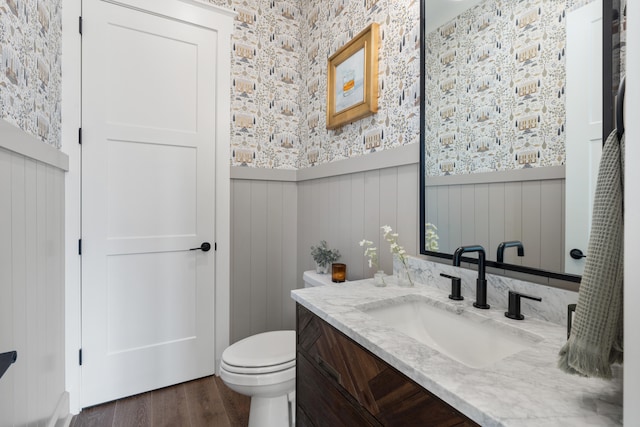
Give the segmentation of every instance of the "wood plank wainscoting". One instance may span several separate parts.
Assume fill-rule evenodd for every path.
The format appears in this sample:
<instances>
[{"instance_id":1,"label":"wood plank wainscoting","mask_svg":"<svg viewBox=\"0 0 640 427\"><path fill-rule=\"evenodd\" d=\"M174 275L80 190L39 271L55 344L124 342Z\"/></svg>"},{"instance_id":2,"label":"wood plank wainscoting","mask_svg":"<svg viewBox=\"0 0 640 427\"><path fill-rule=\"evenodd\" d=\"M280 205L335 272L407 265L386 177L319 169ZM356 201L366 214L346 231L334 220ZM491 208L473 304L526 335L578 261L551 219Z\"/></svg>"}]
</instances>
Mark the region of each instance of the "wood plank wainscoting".
<instances>
[{"instance_id":1,"label":"wood plank wainscoting","mask_svg":"<svg viewBox=\"0 0 640 427\"><path fill-rule=\"evenodd\" d=\"M400 242L410 254L418 254L418 143L407 146L299 170L264 169L247 167L231 167L231 184L231 320L230 343L234 342L253 334L273 330L295 328L295 305L290 296L291 290L303 287L302 274L315 266L310 254L310 247L325 239L332 248L340 249L341 261L347 264L347 280L354 280L370 276L372 272L368 267L358 242L366 237L378 244L382 238L380 227L387 224L400 234ZM393 267L389 250L380 250L381 266L389 273Z\"/></svg>"},{"instance_id":2,"label":"wood plank wainscoting","mask_svg":"<svg viewBox=\"0 0 640 427\"><path fill-rule=\"evenodd\" d=\"M53 425L69 419L69 399L65 389L65 286L64 263L65 173L68 168L68 156L0 118L0 353L17 351L17 359L0 379L0 426Z\"/></svg>"},{"instance_id":3,"label":"wood plank wainscoting","mask_svg":"<svg viewBox=\"0 0 640 427\"><path fill-rule=\"evenodd\" d=\"M303 287L302 276L304 271L315 268L309 248L325 239L332 248L338 248L342 256L340 262L347 263L347 280L355 280L372 275L358 242L366 237L377 246L382 238L380 226L389 225L400 234L400 242L411 255L418 254L418 164L407 165L294 182L262 179L232 179L232 210L231 343L253 334L277 329L295 329L295 305L290 296L291 290ZM379 252L381 265L388 274L392 271L392 256L386 249Z\"/></svg>"},{"instance_id":4,"label":"wood plank wainscoting","mask_svg":"<svg viewBox=\"0 0 640 427\"><path fill-rule=\"evenodd\" d=\"M284 329L294 329L295 315L294 303L290 295L291 290L298 288L299 282L296 272L296 261L298 256L296 244L297 226L297 191L295 182L255 180L234 180L231 183L231 312L230 343L260 332Z\"/></svg>"}]
</instances>

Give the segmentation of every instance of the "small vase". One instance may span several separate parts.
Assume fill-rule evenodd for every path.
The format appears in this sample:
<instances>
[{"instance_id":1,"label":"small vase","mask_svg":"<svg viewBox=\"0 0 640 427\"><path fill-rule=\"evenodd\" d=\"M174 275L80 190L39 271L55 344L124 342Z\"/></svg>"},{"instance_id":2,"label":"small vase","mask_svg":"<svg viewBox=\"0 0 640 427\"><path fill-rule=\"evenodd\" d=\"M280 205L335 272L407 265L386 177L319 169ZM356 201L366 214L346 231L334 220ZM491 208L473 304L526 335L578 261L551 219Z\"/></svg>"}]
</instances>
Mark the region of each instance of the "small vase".
<instances>
[{"instance_id":1,"label":"small vase","mask_svg":"<svg viewBox=\"0 0 640 427\"><path fill-rule=\"evenodd\" d=\"M396 272L398 286L403 287L412 287L413 283L406 268L401 268Z\"/></svg>"},{"instance_id":2,"label":"small vase","mask_svg":"<svg viewBox=\"0 0 640 427\"><path fill-rule=\"evenodd\" d=\"M317 263L316 264L316 273L321 274L328 274L329 270L329 264L321 265Z\"/></svg>"},{"instance_id":3,"label":"small vase","mask_svg":"<svg viewBox=\"0 0 640 427\"><path fill-rule=\"evenodd\" d=\"M374 275L374 286L379 287L385 287L386 285L385 281L384 280L385 274L383 270L378 270Z\"/></svg>"}]
</instances>

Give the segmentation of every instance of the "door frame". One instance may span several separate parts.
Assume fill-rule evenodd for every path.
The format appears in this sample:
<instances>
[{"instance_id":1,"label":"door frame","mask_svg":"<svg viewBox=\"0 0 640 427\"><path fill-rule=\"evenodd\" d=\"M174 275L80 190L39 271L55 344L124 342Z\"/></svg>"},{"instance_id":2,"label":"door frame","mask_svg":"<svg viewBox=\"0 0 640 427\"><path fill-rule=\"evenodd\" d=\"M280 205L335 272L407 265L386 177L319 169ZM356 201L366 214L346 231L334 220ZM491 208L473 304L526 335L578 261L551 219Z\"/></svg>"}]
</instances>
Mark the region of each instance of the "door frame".
<instances>
[{"instance_id":1,"label":"door frame","mask_svg":"<svg viewBox=\"0 0 640 427\"><path fill-rule=\"evenodd\" d=\"M215 328L214 344L216 373L219 374L219 364L222 352L229 344L230 320L230 162L230 127L231 117L230 108L231 66L230 58L231 46L231 36L234 26L235 12L200 0L118 0L90 0L104 1L138 9L214 30L218 33L217 52L229 52L229 56L222 54L219 62L216 85L220 88L216 102L216 122L224 125L216 127L215 165L215 240L217 247L215 254L215 288L214 292ZM78 30L78 21L82 11L82 0L63 0L62 15L63 26L62 43L62 149L69 157L69 169L65 181L65 371L66 388L70 396L70 412L76 414L81 411L81 368L78 357L82 345L81 276L81 259L78 253L78 241L81 237L81 147L78 141L78 130L81 126L81 37Z\"/></svg>"},{"instance_id":2,"label":"door frame","mask_svg":"<svg viewBox=\"0 0 640 427\"><path fill-rule=\"evenodd\" d=\"M570 252L574 247L587 252L593 209L593 201L602 148L605 141L602 137L602 130L605 125L603 110L599 122L593 118L587 127L597 127L597 139L588 136L596 134L584 129L585 120L598 116L594 112L598 109L603 109L602 87L602 70L598 67L591 67L591 71L585 71L594 55L589 54L594 51L592 46L585 47L583 43L585 35L582 31L578 31L581 37L569 36L569 30L581 30L588 26L588 36L602 30L602 0L596 0L567 13L565 20L567 29L566 46L566 103L568 112L566 116L565 169L565 226L564 271L568 274L583 275L585 260L577 260L570 257ZM590 102L589 89L582 89L585 79L591 84L595 82L598 90L591 92L598 97L597 102ZM604 61L605 48L600 44L600 63ZM588 202L585 213L585 202ZM592 20L597 16L599 20Z\"/></svg>"}]
</instances>

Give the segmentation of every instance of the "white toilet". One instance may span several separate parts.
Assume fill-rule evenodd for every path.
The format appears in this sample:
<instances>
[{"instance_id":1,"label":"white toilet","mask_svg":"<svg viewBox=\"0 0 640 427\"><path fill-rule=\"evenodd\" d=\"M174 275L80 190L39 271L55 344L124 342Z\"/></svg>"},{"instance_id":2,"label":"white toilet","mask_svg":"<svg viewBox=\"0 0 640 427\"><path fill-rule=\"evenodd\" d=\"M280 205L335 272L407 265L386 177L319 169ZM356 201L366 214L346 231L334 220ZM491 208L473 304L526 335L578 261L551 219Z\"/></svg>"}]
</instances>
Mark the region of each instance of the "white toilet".
<instances>
[{"instance_id":1,"label":"white toilet","mask_svg":"<svg viewBox=\"0 0 640 427\"><path fill-rule=\"evenodd\" d=\"M220 377L227 386L238 393L251 397L249 427L291 427L295 425L295 385L296 363L296 331L273 331L251 336L237 342L230 346L223 352L220 367Z\"/></svg>"}]
</instances>

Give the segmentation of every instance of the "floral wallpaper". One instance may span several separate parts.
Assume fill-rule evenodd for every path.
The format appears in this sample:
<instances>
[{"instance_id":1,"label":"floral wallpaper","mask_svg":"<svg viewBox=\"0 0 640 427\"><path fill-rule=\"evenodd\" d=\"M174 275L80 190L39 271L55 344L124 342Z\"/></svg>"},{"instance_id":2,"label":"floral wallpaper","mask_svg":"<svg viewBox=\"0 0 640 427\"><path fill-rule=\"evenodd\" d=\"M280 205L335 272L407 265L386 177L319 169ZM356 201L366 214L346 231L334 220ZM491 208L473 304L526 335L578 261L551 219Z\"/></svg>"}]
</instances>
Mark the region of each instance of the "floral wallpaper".
<instances>
[{"instance_id":1,"label":"floral wallpaper","mask_svg":"<svg viewBox=\"0 0 640 427\"><path fill-rule=\"evenodd\" d=\"M299 108L297 100L300 78L297 65L300 46L298 34L299 11L297 1L257 2L260 7L249 7L246 1L236 7L238 18L236 22L244 28L245 32L234 37L232 63L233 75L232 98L232 151L234 164L244 164L254 156L255 167L295 169L299 149L298 122Z\"/></svg>"},{"instance_id":2,"label":"floral wallpaper","mask_svg":"<svg viewBox=\"0 0 640 427\"><path fill-rule=\"evenodd\" d=\"M34 135L44 142L60 148L61 110L61 0L4 0L0 5L0 117L14 124L23 130Z\"/></svg>"},{"instance_id":3,"label":"floral wallpaper","mask_svg":"<svg viewBox=\"0 0 640 427\"><path fill-rule=\"evenodd\" d=\"M321 0L310 2L291 0L208 0L218 5L229 7L238 12L233 38L232 67L232 165L269 168L296 169L417 142L419 138L419 0ZM333 131L326 130L326 74L328 57L374 21L380 23L379 88L378 113Z\"/></svg>"},{"instance_id":4,"label":"floral wallpaper","mask_svg":"<svg viewBox=\"0 0 640 427\"><path fill-rule=\"evenodd\" d=\"M299 27L301 17L298 0L208 0L212 3L237 11L231 56L232 70L231 105L232 112L231 135L232 165L265 168L297 169L300 148L299 121L300 114L299 93L301 79L299 61L302 50Z\"/></svg>"},{"instance_id":5,"label":"floral wallpaper","mask_svg":"<svg viewBox=\"0 0 640 427\"><path fill-rule=\"evenodd\" d=\"M415 0L320 0L311 2L302 2L301 41L306 50L300 58L300 69L304 70L301 89L299 96L301 109L299 130L302 142L298 167L303 168L413 143L419 143L419 78L420 68L419 53L419 1ZM380 24L379 69L378 82L379 88L378 113L334 130L326 130L327 58L373 22Z\"/></svg>"}]
</instances>

